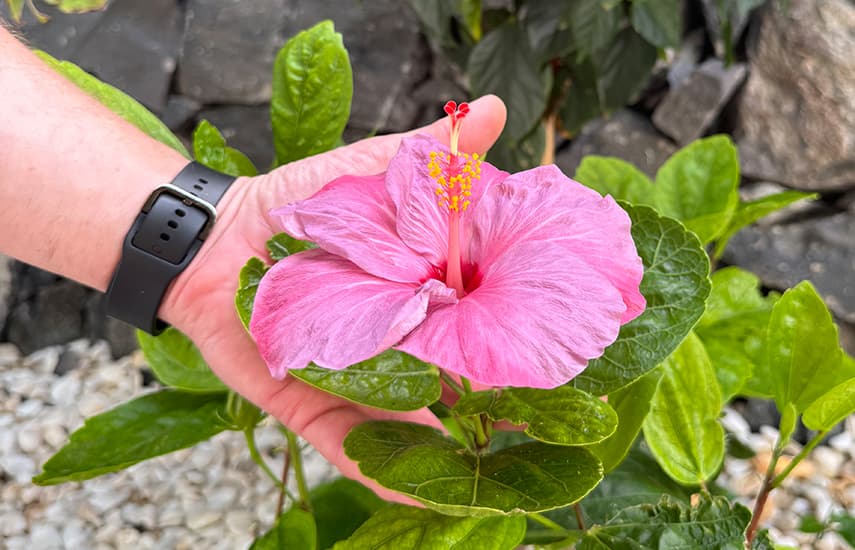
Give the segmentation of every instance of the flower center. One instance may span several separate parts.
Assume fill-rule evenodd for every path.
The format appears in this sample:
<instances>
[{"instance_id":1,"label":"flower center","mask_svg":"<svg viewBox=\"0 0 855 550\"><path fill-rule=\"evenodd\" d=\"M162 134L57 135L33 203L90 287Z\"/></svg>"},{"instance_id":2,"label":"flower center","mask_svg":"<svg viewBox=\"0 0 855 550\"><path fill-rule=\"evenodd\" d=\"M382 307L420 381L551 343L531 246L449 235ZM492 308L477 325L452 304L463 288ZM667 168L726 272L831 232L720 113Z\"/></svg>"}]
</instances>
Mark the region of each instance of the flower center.
<instances>
[{"instance_id":1,"label":"flower center","mask_svg":"<svg viewBox=\"0 0 855 550\"><path fill-rule=\"evenodd\" d=\"M448 101L444 108L451 121L450 146L450 154L432 151L427 167L429 175L437 182L436 193L439 207L449 213L448 260L445 283L450 288L455 288L459 299L466 294L461 267L460 216L471 204L472 181L481 178L481 161L477 153L470 154L458 152L458 144L462 120L470 110L466 102L457 105L454 101Z\"/></svg>"}]
</instances>

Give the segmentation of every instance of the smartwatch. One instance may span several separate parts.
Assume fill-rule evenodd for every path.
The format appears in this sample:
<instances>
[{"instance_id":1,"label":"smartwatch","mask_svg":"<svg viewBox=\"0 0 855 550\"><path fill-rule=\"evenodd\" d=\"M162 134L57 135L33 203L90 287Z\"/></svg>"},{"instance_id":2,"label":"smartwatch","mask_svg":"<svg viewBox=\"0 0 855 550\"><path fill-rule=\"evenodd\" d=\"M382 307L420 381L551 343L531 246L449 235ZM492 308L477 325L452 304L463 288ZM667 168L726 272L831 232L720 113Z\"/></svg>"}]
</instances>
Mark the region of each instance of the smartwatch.
<instances>
[{"instance_id":1,"label":"smartwatch","mask_svg":"<svg viewBox=\"0 0 855 550\"><path fill-rule=\"evenodd\" d=\"M147 199L124 241L121 259L114 273L106 294L107 314L154 335L161 333L169 325L156 317L159 307L169 285L187 266L197 253L214 224L217 216L216 205L235 178L210 169L196 162L191 162L171 182L156 188Z\"/></svg>"}]
</instances>

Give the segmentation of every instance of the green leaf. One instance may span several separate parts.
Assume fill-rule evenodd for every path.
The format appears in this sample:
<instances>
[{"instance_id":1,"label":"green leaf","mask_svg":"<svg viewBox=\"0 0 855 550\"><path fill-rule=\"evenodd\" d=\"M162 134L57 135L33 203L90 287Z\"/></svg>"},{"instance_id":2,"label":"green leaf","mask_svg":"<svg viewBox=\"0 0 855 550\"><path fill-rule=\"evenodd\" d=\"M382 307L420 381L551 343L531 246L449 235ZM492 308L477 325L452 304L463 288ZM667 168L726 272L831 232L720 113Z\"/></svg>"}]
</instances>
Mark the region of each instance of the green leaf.
<instances>
[{"instance_id":1,"label":"green leaf","mask_svg":"<svg viewBox=\"0 0 855 550\"><path fill-rule=\"evenodd\" d=\"M849 545L855 547L855 518L844 512L839 513L832 514L832 520L836 523L835 530Z\"/></svg>"},{"instance_id":2,"label":"green leaf","mask_svg":"<svg viewBox=\"0 0 855 550\"><path fill-rule=\"evenodd\" d=\"M568 75L563 81L568 89L564 98L560 105L561 126L564 131L572 135L580 131L587 122L602 115L606 110L601 101L600 92L598 88L597 73L592 60L587 58L579 62L567 61L568 65L567 69Z\"/></svg>"},{"instance_id":3,"label":"green leaf","mask_svg":"<svg viewBox=\"0 0 855 550\"><path fill-rule=\"evenodd\" d=\"M610 44L617 33L621 20L621 9L600 0L577 0L570 5L569 14L574 41L577 46L580 57L589 57L593 52Z\"/></svg>"},{"instance_id":4,"label":"green leaf","mask_svg":"<svg viewBox=\"0 0 855 550\"><path fill-rule=\"evenodd\" d=\"M709 297L706 310L696 326L696 333L702 341L714 366L724 402L741 393L764 397L771 397L767 382L763 376L752 378L759 365L765 362L765 334L772 308L779 295L774 293L765 298L760 291L760 280L753 274L735 267L727 267L712 274L712 290Z\"/></svg>"},{"instance_id":5,"label":"green leaf","mask_svg":"<svg viewBox=\"0 0 855 550\"><path fill-rule=\"evenodd\" d=\"M683 343L663 364L664 373L643 426L645 439L660 465L674 480L687 485L695 485L705 482L717 473L724 459L724 430L717 420L722 406L712 365L702 343L694 334L690 334Z\"/></svg>"},{"instance_id":6,"label":"green leaf","mask_svg":"<svg viewBox=\"0 0 855 550\"><path fill-rule=\"evenodd\" d=\"M515 172L529 169L539 165L543 156L546 143L546 132L544 124L537 124L530 134L526 135L521 141L515 142L504 136L492 146L488 154L490 163L497 167L510 172Z\"/></svg>"},{"instance_id":7,"label":"green leaf","mask_svg":"<svg viewBox=\"0 0 855 550\"><path fill-rule=\"evenodd\" d=\"M16 22L20 22L23 11L24 4L24 0L7 0L9 11L12 19Z\"/></svg>"},{"instance_id":8,"label":"green leaf","mask_svg":"<svg viewBox=\"0 0 855 550\"><path fill-rule=\"evenodd\" d=\"M338 541L347 539L366 521L377 511L386 506L386 502L381 499L372 491L360 483L346 478L339 478L314 488L311 492L310 499L317 528L317 548L322 550L330 548Z\"/></svg>"},{"instance_id":9,"label":"green leaf","mask_svg":"<svg viewBox=\"0 0 855 550\"><path fill-rule=\"evenodd\" d=\"M766 346L767 356L767 384L772 387L775 400L780 411L789 403L795 404L797 412L802 412L814 401L839 383L836 374L842 362L842 351L839 346L838 331L825 304L809 281L803 281L793 288L786 291L774 306L768 326Z\"/></svg>"},{"instance_id":10,"label":"green leaf","mask_svg":"<svg viewBox=\"0 0 855 550\"><path fill-rule=\"evenodd\" d=\"M767 196L748 202L740 202L725 231L720 235L716 241L714 257L719 258L723 253L729 241L738 231L760 219L797 201L804 199L815 199L819 196L814 193L805 193L797 191L786 191Z\"/></svg>"},{"instance_id":11,"label":"green leaf","mask_svg":"<svg viewBox=\"0 0 855 550\"><path fill-rule=\"evenodd\" d=\"M297 240L285 233L278 233L269 239L266 244L266 247L272 260L276 262L292 254L315 248L315 244L310 242Z\"/></svg>"},{"instance_id":12,"label":"green leaf","mask_svg":"<svg viewBox=\"0 0 855 550\"><path fill-rule=\"evenodd\" d=\"M276 56L272 83L271 114L276 155L276 165L281 165L335 148L349 119L353 90L353 81L349 58L340 34L335 32L332 21L324 21L311 28L301 32L286 43Z\"/></svg>"},{"instance_id":13,"label":"green leaf","mask_svg":"<svg viewBox=\"0 0 855 550\"><path fill-rule=\"evenodd\" d=\"M312 514L301 509L293 508L280 516L271 530L255 540L249 550L316 550L317 546L317 529Z\"/></svg>"},{"instance_id":14,"label":"green leaf","mask_svg":"<svg viewBox=\"0 0 855 550\"><path fill-rule=\"evenodd\" d=\"M59 10L65 13L80 13L102 9L106 6L108 0L46 0L49 4L57 6Z\"/></svg>"},{"instance_id":15,"label":"green leaf","mask_svg":"<svg viewBox=\"0 0 855 550\"><path fill-rule=\"evenodd\" d=\"M528 34L530 42L537 58L541 63L545 63L555 58L559 58L569 54L575 47L569 15L572 3L556 2L552 0L527 0L526 9L522 20Z\"/></svg>"},{"instance_id":16,"label":"green leaf","mask_svg":"<svg viewBox=\"0 0 855 550\"><path fill-rule=\"evenodd\" d=\"M649 42L659 48L678 47L680 42L680 37L682 29L682 6L680 0L633 0L631 4L631 19L633 28Z\"/></svg>"},{"instance_id":17,"label":"green leaf","mask_svg":"<svg viewBox=\"0 0 855 550\"><path fill-rule=\"evenodd\" d=\"M731 504L726 498L702 496L697 506L691 507L665 496L656 506L640 505L623 510L604 525L590 527L577 550L647 550L713 548L721 550L744 550L744 532L752 513L741 504Z\"/></svg>"},{"instance_id":18,"label":"green leaf","mask_svg":"<svg viewBox=\"0 0 855 550\"><path fill-rule=\"evenodd\" d=\"M258 172L254 165L244 154L233 148L226 145L225 139L217 128L206 120L201 120L193 134L193 147L196 160L202 164L217 171L234 176L255 176Z\"/></svg>"},{"instance_id":19,"label":"green leaf","mask_svg":"<svg viewBox=\"0 0 855 550\"><path fill-rule=\"evenodd\" d=\"M488 455L473 455L460 444L428 426L399 422L381 421L362 424L351 430L343 443L347 456L358 462L361 473L386 487L410 496L442 514L461 516L481 516L543 511L572 504L587 494L602 478L601 464L591 453L580 447L553 446L535 442L507 448Z\"/></svg>"},{"instance_id":20,"label":"green leaf","mask_svg":"<svg viewBox=\"0 0 855 550\"><path fill-rule=\"evenodd\" d=\"M489 32L473 49L469 57L468 69L473 95L480 96L489 93L494 93L503 99L508 108L508 115L504 136L512 142L518 142L533 129L544 112L551 84L551 72L542 71L530 46L527 33L517 22L509 22Z\"/></svg>"},{"instance_id":21,"label":"green leaf","mask_svg":"<svg viewBox=\"0 0 855 550\"><path fill-rule=\"evenodd\" d=\"M521 516L513 517L457 517L444 515L425 509L397 505L379 511L356 531L350 539L335 546L335 550L361 550L369 548L374 550L389 549L435 550L451 548L455 550L513 550L522 540L525 533L525 518Z\"/></svg>"},{"instance_id":22,"label":"green leaf","mask_svg":"<svg viewBox=\"0 0 855 550\"><path fill-rule=\"evenodd\" d=\"M718 237L726 228L736 210L738 199L739 166L736 148L729 137L720 135L695 141L671 156L659 170L656 177L656 206L662 214L679 219L706 244Z\"/></svg>"},{"instance_id":23,"label":"green leaf","mask_svg":"<svg viewBox=\"0 0 855 550\"><path fill-rule=\"evenodd\" d=\"M617 158L592 155L584 156L573 178L582 184L595 190L604 196L610 195L617 200L625 201L637 205L654 206L654 186L647 176L628 162Z\"/></svg>"},{"instance_id":24,"label":"green leaf","mask_svg":"<svg viewBox=\"0 0 855 550\"><path fill-rule=\"evenodd\" d=\"M613 434L617 426L617 415L609 405L598 398L571 386L564 386L549 390L526 388L508 388L497 392L491 391L481 392L462 397L453 409L459 416L472 416L486 412L493 420L507 420L515 424L526 424L525 433L535 439L556 445L589 445L601 441Z\"/></svg>"},{"instance_id":25,"label":"green leaf","mask_svg":"<svg viewBox=\"0 0 855 550\"><path fill-rule=\"evenodd\" d=\"M252 314L254 301L261 279L269 268L262 260L256 257L251 257L241 270L239 276L239 284L235 299L235 306L240 319L246 329L248 329Z\"/></svg>"},{"instance_id":26,"label":"green leaf","mask_svg":"<svg viewBox=\"0 0 855 550\"><path fill-rule=\"evenodd\" d=\"M595 395L607 394L628 384L654 368L674 350L678 347L703 312L705 300L710 290L708 258L696 236L689 232L677 221L663 217L649 207L622 204L632 220L632 236L639 254L644 264L644 275L640 288L647 302L646 310L642 315L622 327L617 340L605 350L603 356L590 362L586 370L575 379L576 386Z\"/></svg>"},{"instance_id":27,"label":"green leaf","mask_svg":"<svg viewBox=\"0 0 855 550\"><path fill-rule=\"evenodd\" d=\"M174 149L189 159L189 154L178 138L153 114L131 97L90 75L74 64L66 61L59 61L43 51L34 51L38 56L53 69L61 74L122 118L129 122L154 139Z\"/></svg>"},{"instance_id":28,"label":"green leaf","mask_svg":"<svg viewBox=\"0 0 855 550\"><path fill-rule=\"evenodd\" d=\"M647 42L631 28L625 28L614 37L607 47L595 52L592 58L596 69L600 103L607 112L624 106L643 90L648 81L657 56L656 48Z\"/></svg>"},{"instance_id":29,"label":"green leaf","mask_svg":"<svg viewBox=\"0 0 855 550\"><path fill-rule=\"evenodd\" d=\"M459 10L462 15L467 30L476 42L481 39L482 34L481 21L482 11L481 0L458 0L459 4Z\"/></svg>"},{"instance_id":30,"label":"green leaf","mask_svg":"<svg viewBox=\"0 0 855 550\"><path fill-rule=\"evenodd\" d=\"M191 392L224 392L229 390L211 370L192 341L176 329L171 327L156 337L142 331L137 331L137 337L139 344L147 363L161 383L174 388Z\"/></svg>"},{"instance_id":31,"label":"green leaf","mask_svg":"<svg viewBox=\"0 0 855 550\"><path fill-rule=\"evenodd\" d=\"M813 430L829 430L855 411L855 379L851 379L834 387L819 398L806 408L802 419L806 427Z\"/></svg>"},{"instance_id":32,"label":"green leaf","mask_svg":"<svg viewBox=\"0 0 855 550\"><path fill-rule=\"evenodd\" d=\"M662 369L654 369L627 386L608 394L608 402L617 413L619 421L615 433L603 441L589 448L601 460L605 472L610 472L623 461L641 430L642 424L649 411L653 397L659 384L662 374Z\"/></svg>"},{"instance_id":33,"label":"green leaf","mask_svg":"<svg viewBox=\"0 0 855 550\"><path fill-rule=\"evenodd\" d=\"M200 394L169 390L163 390L139 397L86 420L83 426L71 434L69 442L44 464L42 473L34 478L33 482L39 485L50 485L73 481L81 481L105 474L122 470L141 461L195 445L223 431L225 427L221 419L227 394Z\"/></svg>"},{"instance_id":34,"label":"green leaf","mask_svg":"<svg viewBox=\"0 0 855 550\"><path fill-rule=\"evenodd\" d=\"M438 400L441 393L438 368L396 350L388 350L379 355L342 370L325 369L312 364L303 369L293 369L288 373L319 389L357 403L386 410L406 411L420 409Z\"/></svg>"},{"instance_id":35,"label":"green leaf","mask_svg":"<svg viewBox=\"0 0 855 550\"><path fill-rule=\"evenodd\" d=\"M692 491L672 480L661 468L654 458L645 450L643 445L637 445L613 471L607 474L603 480L580 504L586 524L603 524L616 515L625 508L642 504L657 504L664 494L675 500L689 505ZM556 511L548 513L551 517ZM575 517L571 520L575 523Z\"/></svg>"}]
</instances>

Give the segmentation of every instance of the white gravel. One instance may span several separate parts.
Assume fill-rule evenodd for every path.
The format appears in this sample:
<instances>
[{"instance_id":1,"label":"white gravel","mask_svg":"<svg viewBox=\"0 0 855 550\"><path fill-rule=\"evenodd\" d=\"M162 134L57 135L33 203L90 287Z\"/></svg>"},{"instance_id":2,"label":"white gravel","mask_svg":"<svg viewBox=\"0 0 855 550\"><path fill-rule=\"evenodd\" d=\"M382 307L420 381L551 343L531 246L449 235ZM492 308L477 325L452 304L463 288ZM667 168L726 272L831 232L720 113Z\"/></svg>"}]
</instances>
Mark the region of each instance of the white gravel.
<instances>
[{"instance_id":1,"label":"white gravel","mask_svg":"<svg viewBox=\"0 0 855 550\"><path fill-rule=\"evenodd\" d=\"M141 358L136 354L113 362L105 343L78 341L68 345L83 358L81 366L60 377L53 374L63 347L50 347L23 358L12 344L0 344L0 550L97 549L243 549L272 525L279 491L251 460L241 433L225 432L193 448L144 462L124 471L81 482L41 488L30 483L44 462L66 443L68 434L81 425L84 419L152 389L142 387ZM836 534L827 534L820 538L797 531L802 517L810 513L824 520L837 511L855 512L855 420L849 418L845 431L814 452L770 498L761 526L770 527L775 542L804 549L832 550L849 548ZM728 408L722 420L729 431L758 453L752 460L728 459L720 479L745 504L752 507L777 431L768 427L759 434L751 433L743 417ZM258 446L274 471L281 471L283 438L269 421L257 433ZM306 452L306 471L312 485L335 476L333 468L314 452Z\"/></svg>"}]
</instances>

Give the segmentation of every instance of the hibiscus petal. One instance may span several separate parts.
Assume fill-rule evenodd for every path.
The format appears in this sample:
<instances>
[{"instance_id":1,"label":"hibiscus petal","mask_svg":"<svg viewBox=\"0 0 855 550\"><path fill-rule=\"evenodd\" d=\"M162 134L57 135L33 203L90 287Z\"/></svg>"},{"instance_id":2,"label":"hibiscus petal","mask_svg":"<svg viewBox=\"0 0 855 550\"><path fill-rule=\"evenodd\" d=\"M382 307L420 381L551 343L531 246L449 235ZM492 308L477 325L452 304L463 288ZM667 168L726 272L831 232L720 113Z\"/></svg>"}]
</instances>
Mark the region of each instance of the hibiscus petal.
<instances>
[{"instance_id":1,"label":"hibiscus petal","mask_svg":"<svg viewBox=\"0 0 855 550\"><path fill-rule=\"evenodd\" d=\"M397 234L395 208L386 190L384 174L366 177L345 176L332 181L311 197L273 210L270 214L278 219L284 231L296 238L315 242L323 249L333 254L346 258L373 275L398 282L413 282L424 280L432 270L429 263L406 246Z\"/></svg>"},{"instance_id":2,"label":"hibiscus petal","mask_svg":"<svg viewBox=\"0 0 855 550\"><path fill-rule=\"evenodd\" d=\"M629 217L610 196L602 197L596 192L568 178L553 164L514 174L487 189L472 217L472 235L469 254L473 262L483 265L491 264L509 248L520 242L547 242L558 243L575 256L583 260L619 290L626 305L626 311L621 321L625 323L640 315L647 303L638 288L643 275L643 265L631 237Z\"/></svg>"},{"instance_id":3,"label":"hibiscus petal","mask_svg":"<svg viewBox=\"0 0 855 550\"><path fill-rule=\"evenodd\" d=\"M318 248L287 257L273 266L262 279L255 300L250 329L260 352L274 377L282 379L290 368L304 368L311 362L327 368L340 369L371 357L395 344L421 322L432 299L438 303L456 302L455 292L438 281L430 280L423 285L388 281L366 273L352 263Z\"/></svg>"},{"instance_id":4,"label":"hibiscus petal","mask_svg":"<svg viewBox=\"0 0 855 550\"><path fill-rule=\"evenodd\" d=\"M479 287L455 304L430 307L427 319L401 342L399 349L477 382L493 386L515 386L550 388L564 384L581 372L590 359L600 356L605 348L616 339L625 306L618 290L587 264L569 255L562 245L546 242L516 244L488 268Z\"/></svg>"},{"instance_id":5,"label":"hibiscus petal","mask_svg":"<svg viewBox=\"0 0 855 550\"><path fill-rule=\"evenodd\" d=\"M403 139L397 153L390 162L386 175L386 188L397 210L397 231L403 241L412 249L435 265L441 267L447 260L448 238L448 210L438 205L436 191L438 183L429 176L428 166L431 152L449 153L449 149L430 136L420 134ZM481 178L473 181L469 209L462 215L462 234L467 234L469 212L473 211L486 189L507 177L507 173L497 169L487 163L482 163Z\"/></svg>"}]
</instances>

